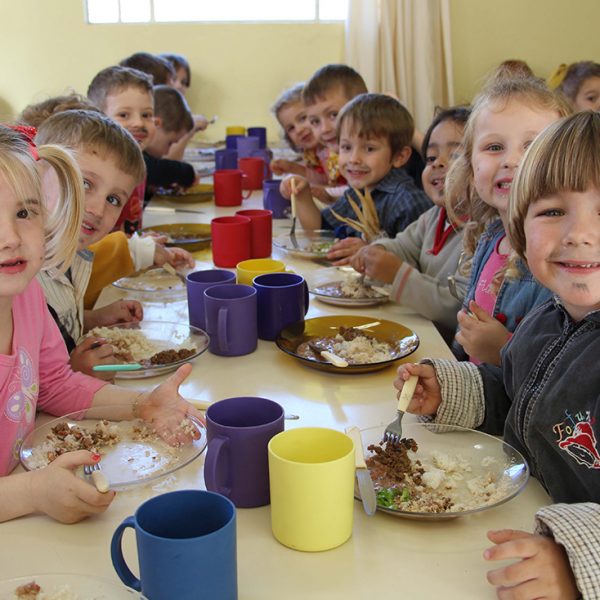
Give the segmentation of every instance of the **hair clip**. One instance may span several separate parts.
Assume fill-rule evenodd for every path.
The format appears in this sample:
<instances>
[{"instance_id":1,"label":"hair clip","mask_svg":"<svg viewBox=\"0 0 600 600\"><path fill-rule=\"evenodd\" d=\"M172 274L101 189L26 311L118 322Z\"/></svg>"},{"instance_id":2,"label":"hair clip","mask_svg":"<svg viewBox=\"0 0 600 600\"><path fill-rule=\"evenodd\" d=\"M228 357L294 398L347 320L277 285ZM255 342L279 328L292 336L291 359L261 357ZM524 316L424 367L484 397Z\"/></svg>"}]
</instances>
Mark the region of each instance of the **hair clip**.
<instances>
[{"instance_id":1,"label":"hair clip","mask_svg":"<svg viewBox=\"0 0 600 600\"><path fill-rule=\"evenodd\" d=\"M37 130L33 127L29 126L17 125L10 125L9 127L15 131L20 133L24 140L28 143L31 154L36 161L40 159L38 154L36 145L34 140L37 133Z\"/></svg>"}]
</instances>

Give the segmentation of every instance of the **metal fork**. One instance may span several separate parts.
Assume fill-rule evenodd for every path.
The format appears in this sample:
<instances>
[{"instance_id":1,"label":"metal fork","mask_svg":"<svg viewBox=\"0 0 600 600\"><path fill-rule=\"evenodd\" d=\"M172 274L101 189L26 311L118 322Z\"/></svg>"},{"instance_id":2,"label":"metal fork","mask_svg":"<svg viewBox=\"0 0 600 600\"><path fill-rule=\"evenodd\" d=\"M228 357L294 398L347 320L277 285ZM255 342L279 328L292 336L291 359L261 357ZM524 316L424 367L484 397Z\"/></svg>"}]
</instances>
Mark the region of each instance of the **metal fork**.
<instances>
[{"instance_id":1,"label":"metal fork","mask_svg":"<svg viewBox=\"0 0 600 600\"><path fill-rule=\"evenodd\" d=\"M418 381L418 376L411 375L409 379L405 381L402 390L399 391L397 395L398 402L396 419L389 423L384 432L382 441L395 445L399 443L402 438L402 419L413 395Z\"/></svg>"},{"instance_id":2,"label":"metal fork","mask_svg":"<svg viewBox=\"0 0 600 600\"><path fill-rule=\"evenodd\" d=\"M83 467L84 475L91 479L96 488L99 492L104 493L108 491L110 486L109 480L106 476L102 471L99 462L91 465L84 465Z\"/></svg>"},{"instance_id":3,"label":"metal fork","mask_svg":"<svg viewBox=\"0 0 600 600\"><path fill-rule=\"evenodd\" d=\"M95 471L100 471L100 465L97 463L90 465L83 465L83 470L85 475L91 477L92 473Z\"/></svg>"},{"instance_id":4,"label":"metal fork","mask_svg":"<svg viewBox=\"0 0 600 600\"><path fill-rule=\"evenodd\" d=\"M290 233L290 239L294 248L300 248L295 234L296 222L296 193L295 180L293 177L291 180L291 203L292 223Z\"/></svg>"}]
</instances>

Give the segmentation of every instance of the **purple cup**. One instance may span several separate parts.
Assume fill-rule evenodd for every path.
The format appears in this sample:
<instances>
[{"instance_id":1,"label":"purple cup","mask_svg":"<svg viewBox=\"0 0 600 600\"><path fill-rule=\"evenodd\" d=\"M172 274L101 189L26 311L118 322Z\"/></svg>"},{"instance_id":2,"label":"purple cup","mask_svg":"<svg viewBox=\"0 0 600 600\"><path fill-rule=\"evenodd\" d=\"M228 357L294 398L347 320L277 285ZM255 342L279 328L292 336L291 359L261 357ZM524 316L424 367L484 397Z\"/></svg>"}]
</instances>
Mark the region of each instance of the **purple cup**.
<instances>
[{"instance_id":1,"label":"purple cup","mask_svg":"<svg viewBox=\"0 0 600 600\"><path fill-rule=\"evenodd\" d=\"M264 149L266 148L266 143L267 131L266 127L251 127L247 129L247 135L257 137L259 138L259 148Z\"/></svg>"},{"instance_id":2,"label":"purple cup","mask_svg":"<svg viewBox=\"0 0 600 600\"><path fill-rule=\"evenodd\" d=\"M235 272L219 269L208 269L189 273L186 277L188 305L189 321L190 325L206 330L204 299L204 291L210 287L219 284L235 283L236 277Z\"/></svg>"},{"instance_id":3,"label":"purple cup","mask_svg":"<svg viewBox=\"0 0 600 600\"><path fill-rule=\"evenodd\" d=\"M263 506L270 503L270 495L267 445L273 436L284 431L284 409L274 401L258 397L235 397L222 400L211 405L206 412L206 423L208 444L204 467L204 475L207 490L219 493L230 499L237 507L244 508Z\"/></svg>"},{"instance_id":4,"label":"purple cup","mask_svg":"<svg viewBox=\"0 0 600 600\"><path fill-rule=\"evenodd\" d=\"M279 189L281 180L275 179L267 179L263 181L263 207L266 209L271 210L273 214L272 217L277 219L288 218L290 214L291 208L290 200L283 197L280 193Z\"/></svg>"},{"instance_id":5,"label":"purple cup","mask_svg":"<svg viewBox=\"0 0 600 600\"><path fill-rule=\"evenodd\" d=\"M228 148L220 149L215 152L215 170L232 169L237 169L237 163L238 155L237 150Z\"/></svg>"},{"instance_id":6,"label":"purple cup","mask_svg":"<svg viewBox=\"0 0 600 600\"><path fill-rule=\"evenodd\" d=\"M229 149L237 150L237 139L241 137L245 137L244 135L240 134L231 134L226 136L226 148Z\"/></svg>"},{"instance_id":7,"label":"purple cup","mask_svg":"<svg viewBox=\"0 0 600 600\"><path fill-rule=\"evenodd\" d=\"M293 323L302 321L309 308L309 294L308 287L303 277L293 273L281 272L260 275L254 278L253 284L257 291L258 325L258 338L266 340L275 340L283 328Z\"/></svg>"},{"instance_id":8,"label":"purple cup","mask_svg":"<svg viewBox=\"0 0 600 600\"><path fill-rule=\"evenodd\" d=\"M238 157L238 159L253 156L259 149L259 143L260 141L258 137L242 136L237 138L236 142Z\"/></svg>"},{"instance_id":9,"label":"purple cup","mask_svg":"<svg viewBox=\"0 0 600 600\"><path fill-rule=\"evenodd\" d=\"M209 351L214 354L225 356L236 356L248 354L254 351L257 346L257 314L256 289L251 286L240 284L221 284L207 288L204 292L205 318L206 330L209 336Z\"/></svg>"}]
</instances>

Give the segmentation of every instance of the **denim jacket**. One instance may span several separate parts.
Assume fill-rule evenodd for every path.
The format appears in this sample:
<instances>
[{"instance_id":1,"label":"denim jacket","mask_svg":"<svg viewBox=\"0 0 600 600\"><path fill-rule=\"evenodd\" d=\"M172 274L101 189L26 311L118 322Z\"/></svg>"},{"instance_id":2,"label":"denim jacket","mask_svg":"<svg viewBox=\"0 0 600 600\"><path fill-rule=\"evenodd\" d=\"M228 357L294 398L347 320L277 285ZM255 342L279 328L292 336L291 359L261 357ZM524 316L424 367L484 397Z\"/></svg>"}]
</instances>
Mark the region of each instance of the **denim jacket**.
<instances>
[{"instance_id":1,"label":"denim jacket","mask_svg":"<svg viewBox=\"0 0 600 600\"><path fill-rule=\"evenodd\" d=\"M534 308L552 297L552 293L537 282L531 273L523 263L519 262L521 276L517 279L504 279L498 291L492 316L499 321L512 333L523 318ZM491 223L480 237L472 261L470 279L463 307L466 309L475 296L477 283L484 267L499 241L505 234L502 222L498 220ZM466 355L459 343L453 342L453 351L458 358L466 359Z\"/></svg>"}]
</instances>

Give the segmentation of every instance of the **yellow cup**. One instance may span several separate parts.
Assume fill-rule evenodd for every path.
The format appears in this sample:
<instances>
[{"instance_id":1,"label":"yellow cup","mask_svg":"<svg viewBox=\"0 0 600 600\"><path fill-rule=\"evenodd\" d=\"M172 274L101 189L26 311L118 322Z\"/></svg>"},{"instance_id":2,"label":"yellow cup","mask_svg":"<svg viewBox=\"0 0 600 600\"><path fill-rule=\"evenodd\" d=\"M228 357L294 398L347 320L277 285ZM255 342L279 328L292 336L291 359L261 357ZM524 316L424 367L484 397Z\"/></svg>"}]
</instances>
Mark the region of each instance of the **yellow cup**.
<instances>
[{"instance_id":1,"label":"yellow cup","mask_svg":"<svg viewBox=\"0 0 600 600\"><path fill-rule=\"evenodd\" d=\"M335 548L348 540L352 534L354 503L354 444L349 437L338 431L322 428L298 428L279 433L271 439L268 445L272 532L275 538L284 545L296 550L307 551L321 551Z\"/></svg>"},{"instance_id":2,"label":"yellow cup","mask_svg":"<svg viewBox=\"0 0 600 600\"><path fill-rule=\"evenodd\" d=\"M227 126L226 129L226 135L245 135L246 131L245 127L239 126Z\"/></svg>"},{"instance_id":3,"label":"yellow cup","mask_svg":"<svg viewBox=\"0 0 600 600\"><path fill-rule=\"evenodd\" d=\"M252 285L254 277L267 273L278 272L283 272L287 269L285 265L282 261L271 259L250 259L241 262L236 265L237 283L241 284Z\"/></svg>"}]
</instances>

